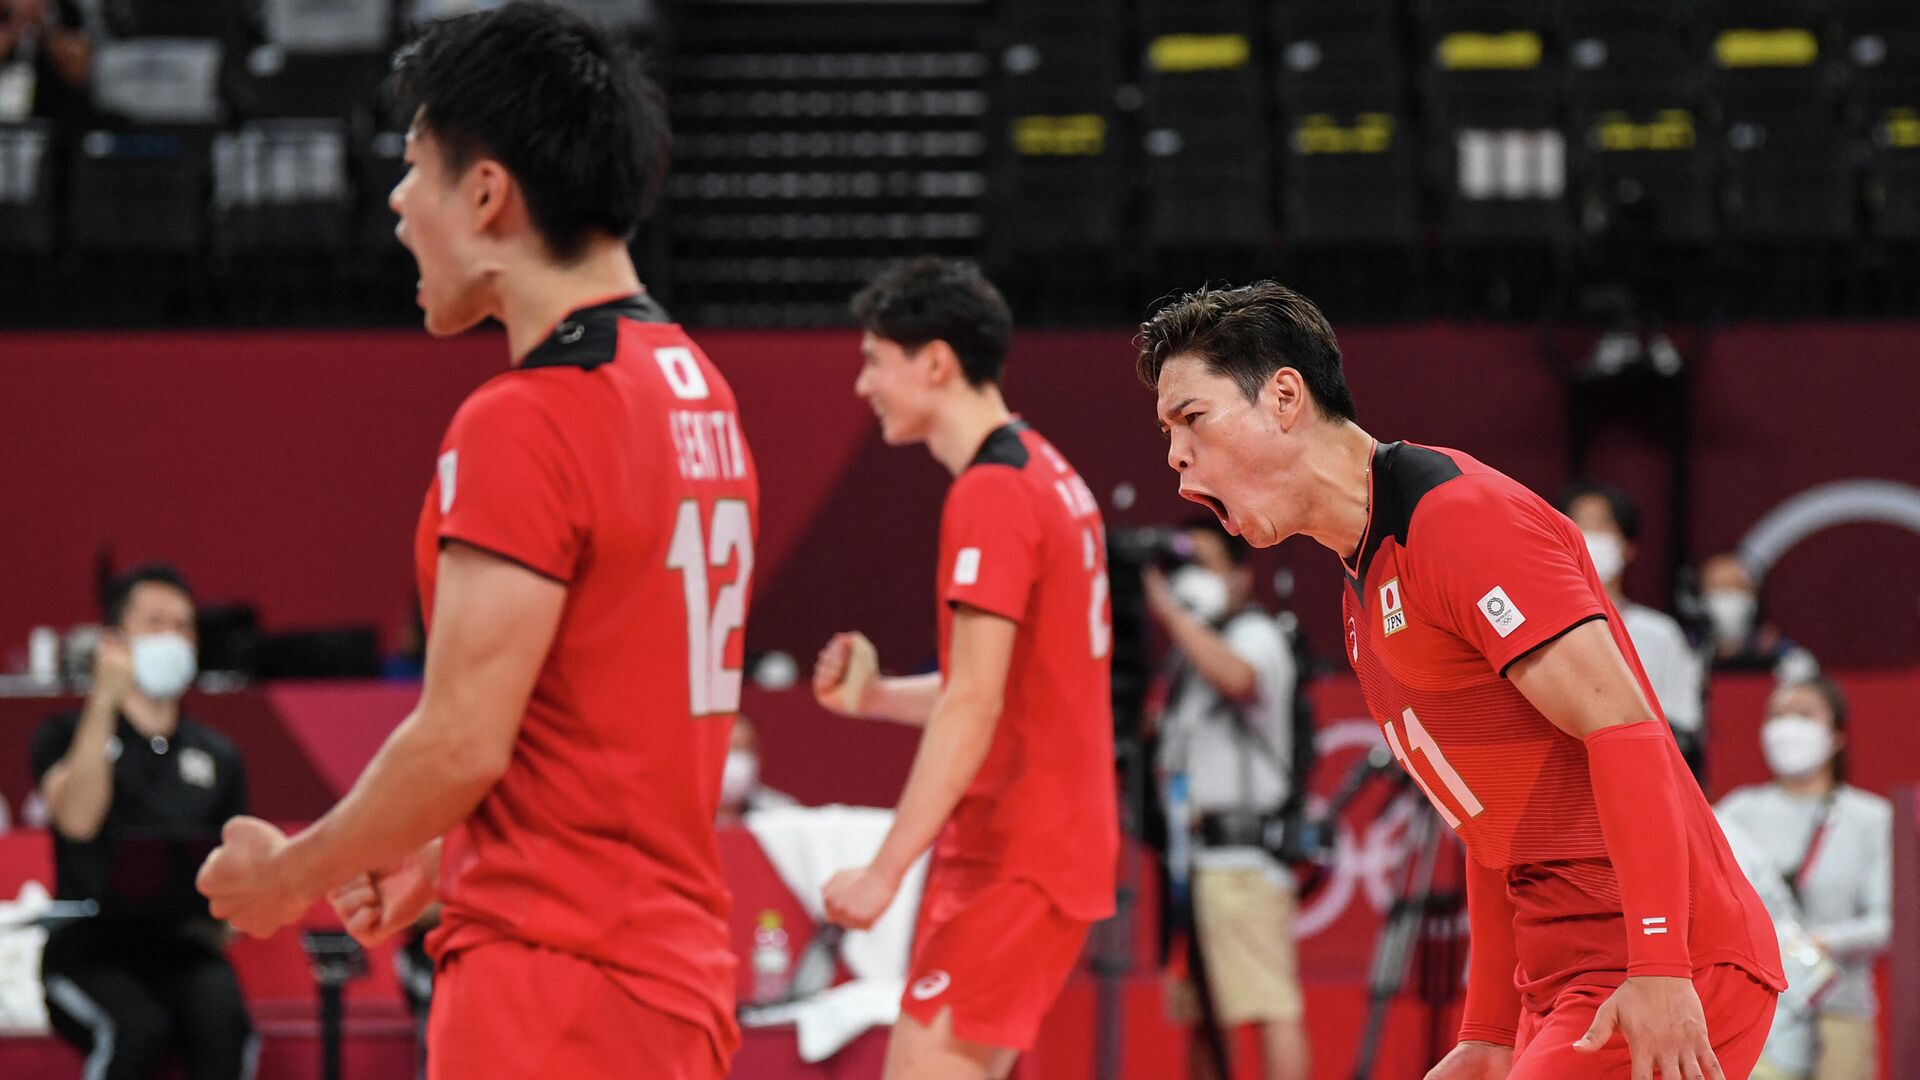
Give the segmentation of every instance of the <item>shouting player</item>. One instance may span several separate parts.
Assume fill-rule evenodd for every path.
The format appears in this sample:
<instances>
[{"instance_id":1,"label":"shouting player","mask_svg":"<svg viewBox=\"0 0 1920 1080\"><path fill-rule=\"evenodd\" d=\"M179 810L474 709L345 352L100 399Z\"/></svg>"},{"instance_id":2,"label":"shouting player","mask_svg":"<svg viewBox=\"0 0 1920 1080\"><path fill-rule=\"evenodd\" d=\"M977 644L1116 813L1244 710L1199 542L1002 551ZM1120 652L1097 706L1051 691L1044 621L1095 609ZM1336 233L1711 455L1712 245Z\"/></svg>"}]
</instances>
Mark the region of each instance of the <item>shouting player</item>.
<instances>
[{"instance_id":1,"label":"shouting player","mask_svg":"<svg viewBox=\"0 0 1920 1080\"><path fill-rule=\"evenodd\" d=\"M625 243L661 188L668 140L660 97L600 30L555 6L513 3L433 26L405 59L397 84L415 107L406 155L410 170L391 195L400 237L416 258L428 332L454 335L491 316L504 324L512 368L475 390L452 419L420 519L415 555L429 628L423 695L342 802L292 840L262 821L236 817L199 876L215 914L258 936L285 926L328 890L355 937L369 943L409 924L437 894L444 916L431 942L438 974L427 1040L433 1078L720 1078L736 1045L726 893L713 824L740 682L741 644L757 516L757 480L728 383L641 287Z\"/></svg>"},{"instance_id":2,"label":"shouting player","mask_svg":"<svg viewBox=\"0 0 1920 1080\"><path fill-rule=\"evenodd\" d=\"M998 386L1012 322L1003 298L971 265L921 257L881 276L853 299L853 312L865 331L856 393L874 409L888 444L922 443L955 477L942 513L938 587L940 672L923 676L869 679L871 646L859 635L839 634L823 649L813 677L816 695L836 711L924 727L895 822L870 866L837 874L824 889L828 918L847 927L867 928L886 910L908 868L938 839L911 961L911 978L888 1050L886 1074L892 1080L960 1080L1006 1076L1071 973L1091 923L1112 914L1118 837L1109 677L1111 630L1102 521L1088 487L1054 447L1009 411Z\"/></svg>"},{"instance_id":3,"label":"shouting player","mask_svg":"<svg viewBox=\"0 0 1920 1080\"><path fill-rule=\"evenodd\" d=\"M1142 327L1138 372L1158 393L1158 416L1183 497L1210 506L1230 531L1263 548L1303 534L1337 553L1345 566L1345 648L1388 746L1467 845L1471 942L1465 1015L1458 1046L1429 1073L1430 1080L1743 1079L1758 1059L1783 982L1774 930L1678 752L1622 624L1573 524L1524 487L1460 451L1377 441L1357 425L1333 330L1308 300L1265 281L1246 288L1199 290L1161 309Z\"/></svg>"}]
</instances>

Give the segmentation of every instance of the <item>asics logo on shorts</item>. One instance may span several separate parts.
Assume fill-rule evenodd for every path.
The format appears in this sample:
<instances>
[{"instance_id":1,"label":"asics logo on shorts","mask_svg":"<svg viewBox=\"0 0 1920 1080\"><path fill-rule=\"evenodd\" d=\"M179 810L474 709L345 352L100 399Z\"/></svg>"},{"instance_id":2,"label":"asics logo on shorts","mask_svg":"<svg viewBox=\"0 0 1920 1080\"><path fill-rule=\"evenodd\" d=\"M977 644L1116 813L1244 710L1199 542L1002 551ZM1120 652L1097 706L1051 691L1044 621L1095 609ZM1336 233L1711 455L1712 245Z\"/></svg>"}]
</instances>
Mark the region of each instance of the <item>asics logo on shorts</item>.
<instances>
[{"instance_id":1,"label":"asics logo on shorts","mask_svg":"<svg viewBox=\"0 0 1920 1080\"><path fill-rule=\"evenodd\" d=\"M915 982L910 991L912 997L918 1001L925 1001L937 997L948 989L951 983L950 974L943 970L936 970Z\"/></svg>"}]
</instances>

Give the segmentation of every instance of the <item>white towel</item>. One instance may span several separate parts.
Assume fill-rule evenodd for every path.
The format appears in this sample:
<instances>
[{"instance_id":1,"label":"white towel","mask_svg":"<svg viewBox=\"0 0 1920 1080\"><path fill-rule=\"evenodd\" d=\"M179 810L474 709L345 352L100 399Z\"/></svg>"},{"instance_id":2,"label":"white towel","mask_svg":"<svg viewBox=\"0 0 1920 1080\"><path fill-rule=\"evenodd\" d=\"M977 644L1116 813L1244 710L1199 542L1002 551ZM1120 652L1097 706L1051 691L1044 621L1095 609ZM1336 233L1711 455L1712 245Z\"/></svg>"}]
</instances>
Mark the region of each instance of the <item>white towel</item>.
<instances>
[{"instance_id":1,"label":"white towel","mask_svg":"<svg viewBox=\"0 0 1920 1080\"><path fill-rule=\"evenodd\" d=\"M36 880L22 883L18 897L11 901L0 901L0 1035L40 1035L50 1031L40 976L41 958L47 938L46 929L30 923L49 907L51 902L47 889Z\"/></svg>"},{"instance_id":2,"label":"white towel","mask_svg":"<svg viewBox=\"0 0 1920 1080\"><path fill-rule=\"evenodd\" d=\"M802 1059L810 1063L826 1059L870 1027L892 1024L898 1017L898 999L904 987L928 858L923 855L908 872L892 905L868 932L849 932L842 941L839 955L856 978L843 986L818 994L794 1012ZM877 853L895 816L891 810L834 805L756 810L743 815L743 821L798 902L817 923L825 918L821 889L837 871L866 866Z\"/></svg>"}]
</instances>

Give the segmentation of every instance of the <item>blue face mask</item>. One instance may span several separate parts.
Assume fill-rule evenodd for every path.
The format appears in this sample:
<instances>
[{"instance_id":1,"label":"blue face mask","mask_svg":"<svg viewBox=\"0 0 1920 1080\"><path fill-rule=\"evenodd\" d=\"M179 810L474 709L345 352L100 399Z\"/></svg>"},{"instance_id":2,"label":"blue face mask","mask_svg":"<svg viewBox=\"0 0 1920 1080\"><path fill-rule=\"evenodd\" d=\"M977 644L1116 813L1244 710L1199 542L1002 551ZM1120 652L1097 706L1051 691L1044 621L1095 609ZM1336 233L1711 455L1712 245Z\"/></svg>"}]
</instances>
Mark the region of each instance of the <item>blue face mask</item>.
<instances>
[{"instance_id":1,"label":"blue face mask","mask_svg":"<svg viewBox=\"0 0 1920 1080\"><path fill-rule=\"evenodd\" d=\"M170 631L136 636L131 639L130 650L135 684L142 694L157 701L170 701L179 698L191 685L197 670L197 656L193 643L182 634Z\"/></svg>"}]
</instances>

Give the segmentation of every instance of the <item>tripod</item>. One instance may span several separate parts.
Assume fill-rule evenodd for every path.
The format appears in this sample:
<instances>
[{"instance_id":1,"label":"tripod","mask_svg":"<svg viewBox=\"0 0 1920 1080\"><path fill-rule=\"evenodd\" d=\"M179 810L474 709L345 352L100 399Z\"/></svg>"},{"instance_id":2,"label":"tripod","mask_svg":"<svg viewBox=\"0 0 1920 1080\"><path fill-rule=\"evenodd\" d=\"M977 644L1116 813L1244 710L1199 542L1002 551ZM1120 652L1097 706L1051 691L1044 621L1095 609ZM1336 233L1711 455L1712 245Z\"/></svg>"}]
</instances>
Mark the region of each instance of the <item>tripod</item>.
<instances>
[{"instance_id":1,"label":"tripod","mask_svg":"<svg viewBox=\"0 0 1920 1080\"><path fill-rule=\"evenodd\" d=\"M1443 1049L1446 1008L1460 995L1464 958L1454 923L1464 904L1463 890L1435 891L1434 883L1445 836L1435 813L1403 779L1397 799L1410 800L1413 809L1407 835L1408 864L1398 894L1377 937L1368 979L1369 1012L1357 1053L1353 1076L1358 1080L1371 1080L1375 1068L1391 1006L1407 982L1418 951L1420 963L1418 995L1427 1008L1428 1061L1438 1060Z\"/></svg>"}]
</instances>

